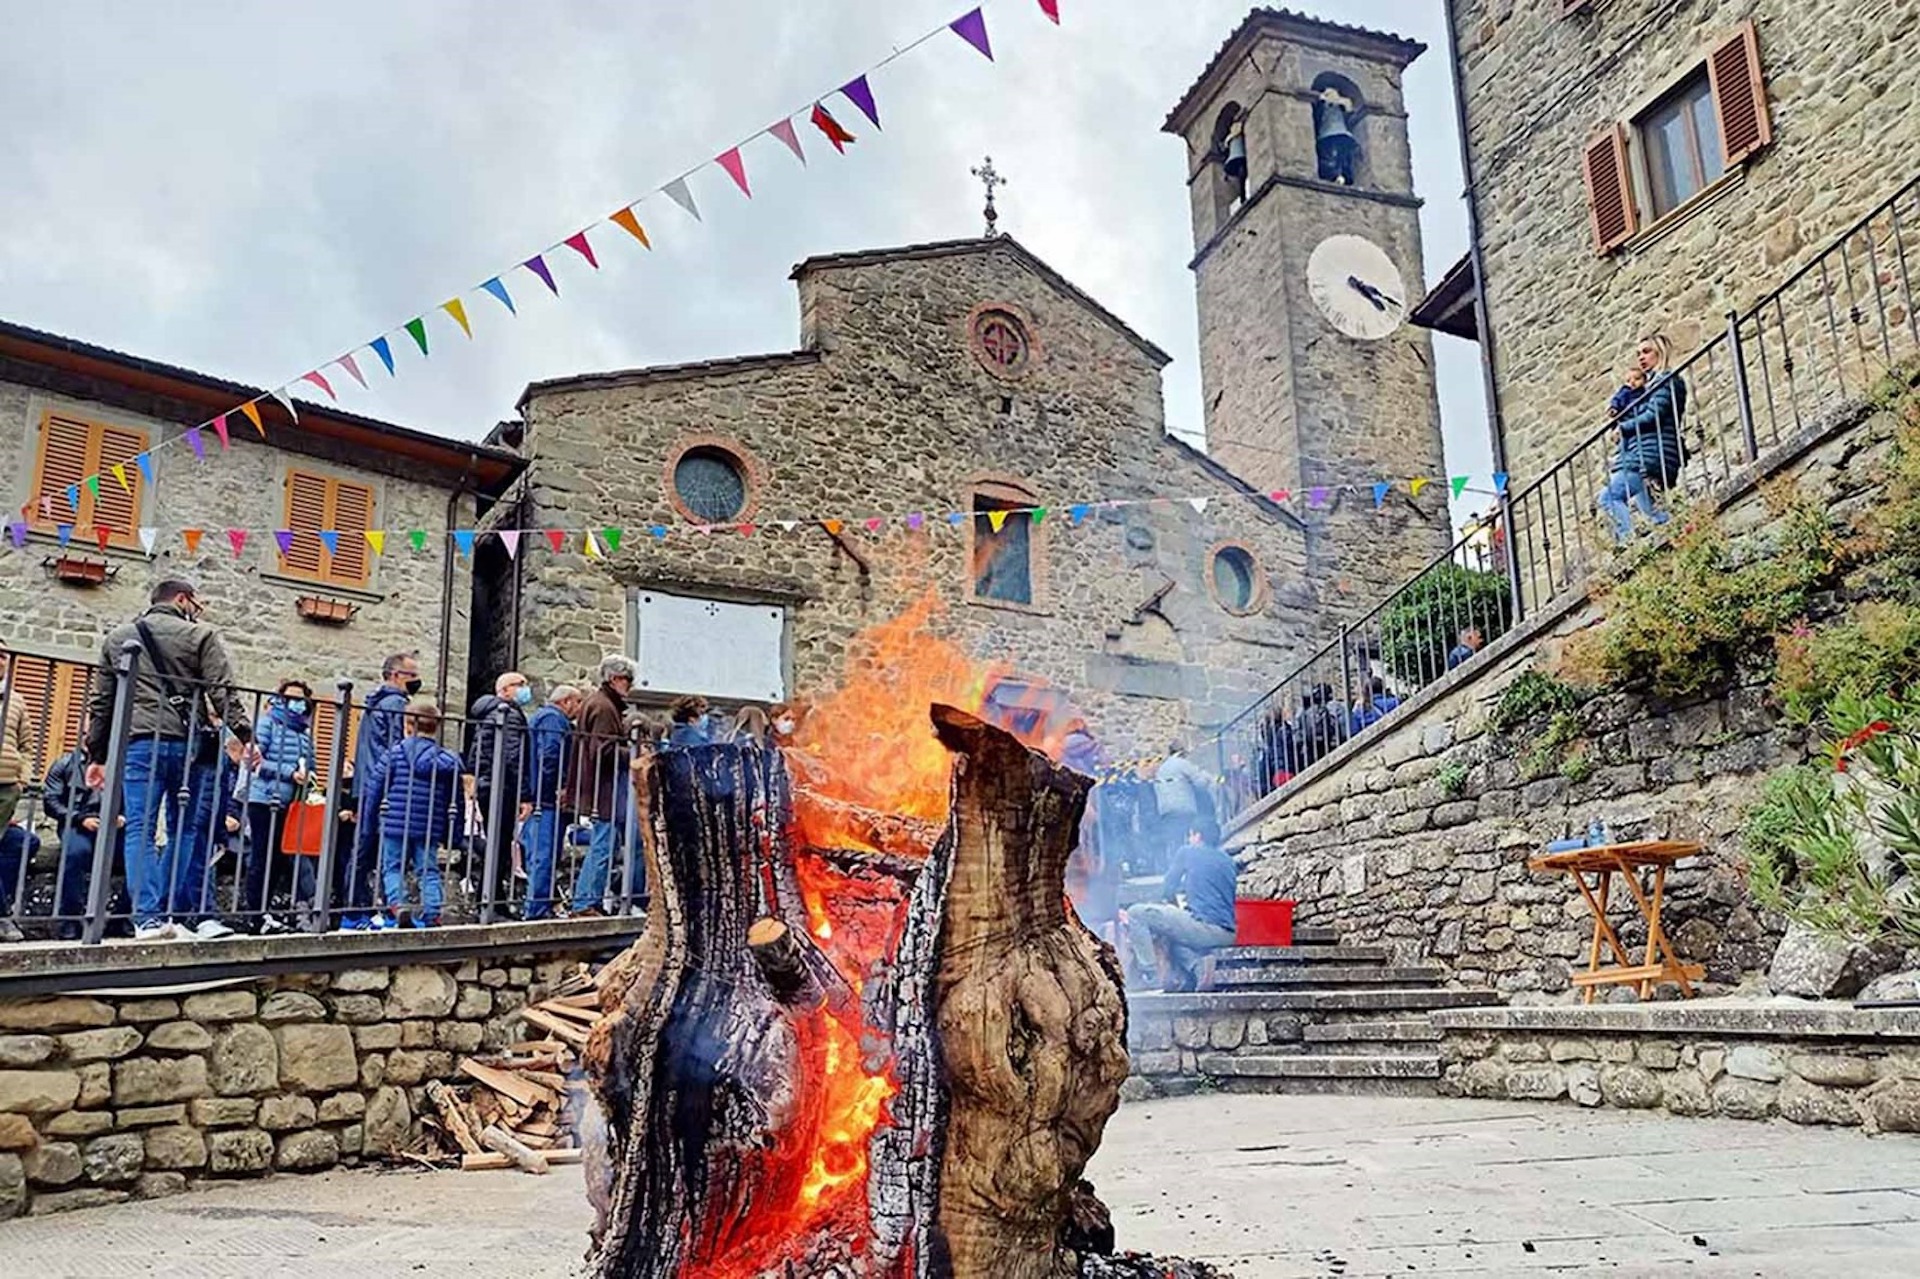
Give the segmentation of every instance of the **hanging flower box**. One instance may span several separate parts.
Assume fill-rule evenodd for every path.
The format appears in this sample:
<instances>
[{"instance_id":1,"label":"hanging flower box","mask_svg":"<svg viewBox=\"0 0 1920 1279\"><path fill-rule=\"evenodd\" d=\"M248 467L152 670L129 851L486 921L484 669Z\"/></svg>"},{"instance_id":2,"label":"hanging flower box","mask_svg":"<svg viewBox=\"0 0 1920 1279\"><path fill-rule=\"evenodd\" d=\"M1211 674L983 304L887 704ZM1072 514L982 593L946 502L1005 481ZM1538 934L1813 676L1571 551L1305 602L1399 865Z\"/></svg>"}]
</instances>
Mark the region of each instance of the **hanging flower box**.
<instances>
[{"instance_id":1,"label":"hanging flower box","mask_svg":"<svg viewBox=\"0 0 1920 1279\"><path fill-rule=\"evenodd\" d=\"M110 576L108 564L103 560L63 554L50 561L50 572L56 580L76 585L91 586L103 584Z\"/></svg>"},{"instance_id":2,"label":"hanging flower box","mask_svg":"<svg viewBox=\"0 0 1920 1279\"><path fill-rule=\"evenodd\" d=\"M316 596L303 595L297 598L296 605L299 616L305 619L327 625L342 626L350 622L357 610L357 606L346 601Z\"/></svg>"}]
</instances>

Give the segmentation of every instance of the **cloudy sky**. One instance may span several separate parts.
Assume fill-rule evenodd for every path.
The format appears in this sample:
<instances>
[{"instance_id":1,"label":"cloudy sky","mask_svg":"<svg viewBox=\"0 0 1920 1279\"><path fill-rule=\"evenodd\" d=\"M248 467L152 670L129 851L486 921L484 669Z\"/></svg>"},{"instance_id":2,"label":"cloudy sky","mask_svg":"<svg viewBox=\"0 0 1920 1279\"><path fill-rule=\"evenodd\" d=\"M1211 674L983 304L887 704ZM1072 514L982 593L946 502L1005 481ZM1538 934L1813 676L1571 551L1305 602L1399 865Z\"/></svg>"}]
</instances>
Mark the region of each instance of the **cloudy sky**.
<instances>
[{"instance_id":1,"label":"cloudy sky","mask_svg":"<svg viewBox=\"0 0 1920 1279\"><path fill-rule=\"evenodd\" d=\"M0 317L265 387L284 382L504 270L820 95L965 8L964 0L585 0L476 4L469 0L221 0L0 0L0 265ZM768 136L745 148L755 199L746 202L711 164L691 181L705 219L697 224L657 195L640 207L657 249L647 256L613 227L593 233L604 268L596 274L564 248L554 260L562 295L554 301L523 271L507 277L521 312L512 320L485 295L466 297L476 337L468 344L443 314L431 320L433 359L342 393L349 408L435 432L475 438L505 416L528 381L564 374L793 348L798 314L787 270L809 254L977 235L981 192L968 170L989 152L1007 178L1001 225L1175 357L1164 386L1170 427L1198 439L1201 421L1182 145L1158 130L1166 112L1248 10L1247 0L1060 0L1066 23L1056 30L1031 0L987 0L996 64L944 33L873 75L884 133L842 109L860 140L840 159L803 126L811 163L804 169ZM1430 284L1464 250L1466 235L1440 0L1295 0L1298 9L1407 34L1431 45L1406 80ZM1489 467L1474 348L1437 337L1450 470L1485 472Z\"/></svg>"}]
</instances>

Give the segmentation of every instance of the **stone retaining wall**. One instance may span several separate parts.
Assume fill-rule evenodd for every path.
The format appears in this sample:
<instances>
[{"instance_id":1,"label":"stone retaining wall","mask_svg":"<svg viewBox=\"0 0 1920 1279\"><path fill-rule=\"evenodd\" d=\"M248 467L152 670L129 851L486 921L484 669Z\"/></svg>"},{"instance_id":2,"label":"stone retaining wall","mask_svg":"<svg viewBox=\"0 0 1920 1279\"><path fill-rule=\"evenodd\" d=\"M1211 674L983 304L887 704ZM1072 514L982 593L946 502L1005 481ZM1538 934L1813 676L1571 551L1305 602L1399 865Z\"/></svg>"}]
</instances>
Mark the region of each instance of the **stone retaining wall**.
<instances>
[{"instance_id":1,"label":"stone retaining wall","mask_svg":"<svg viewBox=\"0 0 1920 1279\"><path fill-rule=\"evenodd\" d=\"M0 999L0 1218L178 1193L193 1179L324 1169L406 1147L413 1140L427 1080L453 1079L459 1056L525 1039L517 1013L583 958L577 955L456 963L422 963L269 977L183 993Z\"/></svg>"},{"instance_id":2,"label":"stone retaining wall","mask_svg":"<svg viewBox=\"0 0 1920 1279\"><path fill-rule=\"evenodd\" d=\"M1906 1026L1887 1030L1880 1019L1843 1005L1805 1005L1827 1023L1813 1026L1770 1005L1721 1016L1709 1001L1674 1014L1672 1005L1615 1009L1509 1009L1436 1014L1445 1033L1440 1091L1443 1095L1535 1101L1568 1101L1582 1106L1664 1111L1673 1115L1787 1120L1801 1124L1859 1127L1868 1132L1920 1133L1920 1011L1908 1010ZM1550 1013L1590 1013L1602 1015L1556 1024Z\"/></svg>"}]
</instances>

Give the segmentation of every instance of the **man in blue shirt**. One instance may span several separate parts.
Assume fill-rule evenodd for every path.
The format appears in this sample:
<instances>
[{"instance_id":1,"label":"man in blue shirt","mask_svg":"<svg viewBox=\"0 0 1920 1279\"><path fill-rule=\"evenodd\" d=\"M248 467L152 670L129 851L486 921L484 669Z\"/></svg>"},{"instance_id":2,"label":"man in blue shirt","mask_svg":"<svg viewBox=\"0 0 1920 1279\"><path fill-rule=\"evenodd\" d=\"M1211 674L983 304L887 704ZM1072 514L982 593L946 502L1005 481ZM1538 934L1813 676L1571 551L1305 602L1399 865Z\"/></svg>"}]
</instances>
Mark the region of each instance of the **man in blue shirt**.
<instances>
[{"instance_id":1,"label":"man in blue shirt","mask_svg":"<svg viewBox=\"0 0 1920 1279\"><path fill-rule=\"evenodd\" d=\"M1157 974L1159 988L1166 991L1195 990L1198 969L1208 953L1234 944L1236 929L1237 868L1232 858L1218 847L1219 833L1213 822L1200 822L1191 829L1187 844L1177 852L1164 881L1163 901L1138 904L1127 911L1129 932L1139 964ZM1185 905L1177 904L1184 889Z\"/></svg>"}]
</instances>

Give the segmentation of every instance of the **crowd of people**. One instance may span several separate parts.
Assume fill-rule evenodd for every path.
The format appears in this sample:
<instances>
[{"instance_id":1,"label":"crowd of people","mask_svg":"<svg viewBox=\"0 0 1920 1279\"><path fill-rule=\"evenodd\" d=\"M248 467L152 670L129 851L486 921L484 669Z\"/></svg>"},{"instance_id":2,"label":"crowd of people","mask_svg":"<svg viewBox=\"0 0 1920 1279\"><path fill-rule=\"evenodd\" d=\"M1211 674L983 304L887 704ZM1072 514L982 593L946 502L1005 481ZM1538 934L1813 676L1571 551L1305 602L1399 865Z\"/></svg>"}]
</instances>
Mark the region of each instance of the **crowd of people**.
<instances>
[{"instance_id":1,"label":"crowd of people","mask_svg":"<svg viewBox=\"0 0 1920 1279\"><path fill-rule=\"evenodd\" d=\"M221 638L192 583L175 579L156 585L145 613L107 636L103 670L130 644L141 650L131 687L114 830L102 832L117 680L95 680L84 740L53 761L39 784L40 813L52 826L61 848L51 909L57 938L79 938L101 839L111 837L107 907L116 930L144 940L338 928L347 931L434 927L442 921L447 896L443 865L457 865L473 896L492 906L495 918L605 914L614 872L629 837L633 771L648 753L722 741L783 742L796 731L793 708L747 706L727 721L698 696L677 699L660 725L629 702L636 675L632 662L616 654L601 662L593 690L555 685L539 705L526 675L504 672L458 726L423 689L417 656L393 653L358 710L354 751L343 760L339 800L328 810L311 683L288 676L250 714ZM23 698L6 696L6 658L0 657L0 942L21 940L11 900L41 844L32 822L14 820L30 786L33 732ZM319 914L318 869L330 810L335 824L329 915ZM556 883L570 854L578 863L570 886Z\"/></svg>"}]
</instances>

